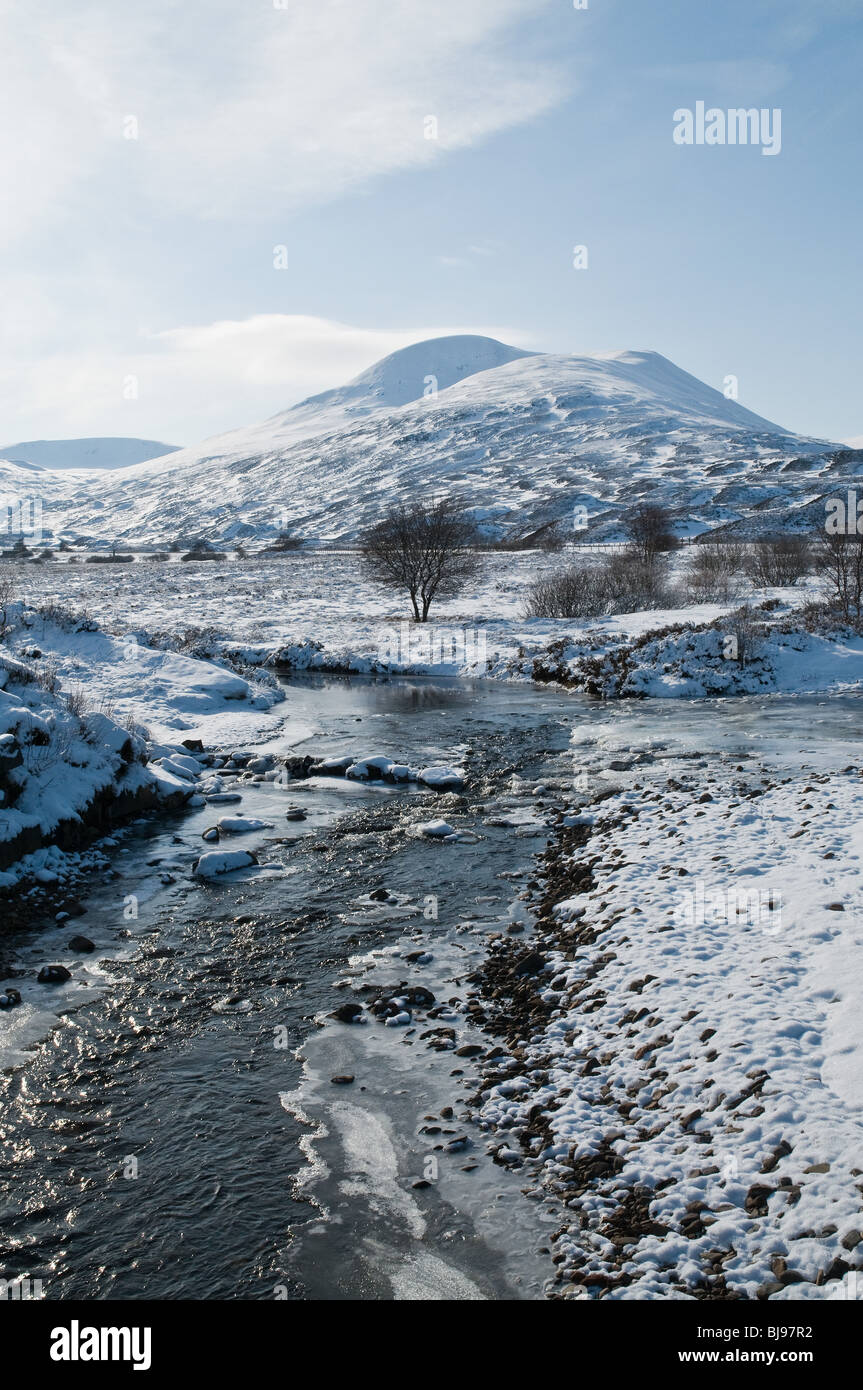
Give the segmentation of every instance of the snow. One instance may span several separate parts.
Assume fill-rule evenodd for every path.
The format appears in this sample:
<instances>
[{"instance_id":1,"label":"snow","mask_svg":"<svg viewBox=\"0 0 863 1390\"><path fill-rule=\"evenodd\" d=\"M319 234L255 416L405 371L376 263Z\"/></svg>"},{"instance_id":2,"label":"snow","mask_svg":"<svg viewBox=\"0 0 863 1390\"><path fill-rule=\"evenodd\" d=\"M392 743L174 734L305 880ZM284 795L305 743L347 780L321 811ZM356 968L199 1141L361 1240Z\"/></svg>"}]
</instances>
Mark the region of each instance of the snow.
<instances>
[{"instance_id":1,"label":"snow","mask_svg":"<svg viewBox=\"0 0 863 1390\"><path fill-rule=\"evenodd\" d=\"M273 828L273 822L251 817L244 817L235 816L220 818L216 827L219 834L232 835L254 832L267 828Z\"/></svg>"},{"instance_id":2,"label":"snow","mask_svg":"<svg viewBox=\"0 0 863 1390\"><path fill-rule=\"evenodd\" d=\"M458 839L458 832L449 823L442 819L437 819L432 821L420 824L418 828L421 834L429 838L449 840Z\"/></svg>"},{"instance_id":3,"label":"snow","mask_svg":"<svg viewBox=\"0 0 863 1390\"><path fill-rule=\"evenodd\" d=\"M146 645L137 634L116 635L99 628L93 619L60 618L27 609L19 613L7 646L13 655L35 648L41 653L39 662L52 664L66 693L80 690L91 705L103 704L115 714L145 726L154 738L173 744L179 737L199 738L206 743L247 741L273 723L269 711L284 698L280 689L256 684L213 662ZM182 750L170 753L168 769L193 778L201 768Z\"/></svg>"},{"instance_id":4,"label":"snow","mask_svg":"<svg viewBox=\"0 0 863 1390\"><path fill-rule=\"evenodd\" d=\"M234 850L236 851L217 851L207 852L198 859L192 870L197 878L210 879L253 866L258 862L255 856L251 851Z\"/></svg>"},{"instance_id":5,"label":"snow","mask_svg":"<svg viewBox=\"0 0 863 1390\"><path fill-rule=\"evenodd\" d=\"M170 798L185 800L191 785L165 768L148 765L147 743L137 732L119 725L103 711L80 712L70 707L60 691L31 664L12 660L6 648L0 647L0 728L3 732L0 766L0 848L4 858L0 887L9 888L25 877L46 884L60 880L64 859L50 842L62 825L82 822L97 797L108 792L124 797L130 805L143 798L158 804Z\"/></svg>"},{"instance_id":6,"label":"snow","mask_svg":"<svg viewBox=\"0 0 863 1390\"><path fill-rule=\"evenodd\" d=\"M448 791L463 788L467 779L466 771L440 764L421 769L417 774L417 780L422 784L438 791Z\"/></svg>"}]
</instances>

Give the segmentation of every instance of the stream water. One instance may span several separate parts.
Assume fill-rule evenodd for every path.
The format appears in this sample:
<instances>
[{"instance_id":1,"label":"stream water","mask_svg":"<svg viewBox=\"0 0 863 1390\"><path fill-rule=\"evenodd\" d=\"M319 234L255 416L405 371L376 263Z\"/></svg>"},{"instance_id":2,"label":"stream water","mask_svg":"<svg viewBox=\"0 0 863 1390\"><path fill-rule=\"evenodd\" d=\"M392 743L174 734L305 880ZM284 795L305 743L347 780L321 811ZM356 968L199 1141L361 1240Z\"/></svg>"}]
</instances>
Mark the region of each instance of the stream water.
<instances>
[{"instance_id":1,"label":"stream water","mask_svg":"<svg viewBox=\"0 0 863 1390\"><path fill-rule=\"evenodd\" d=\"M621 750L641 749L664 776L669 759L730 756L770 763L841 765L859 755L863 718L861 699L712 701L694 705L596 705L552 688L448 682L307 677L290 681L286 723L270 749L331 755L384 753L417 766L439 760L469 767L472 793L445 816L472 835L459 844L439 844L416 833L416 825L439 814L433 793L324 779L281 787L244 783L242 812L274 823L253 841L263 867L204 887L188 876L214 806L166 821L138 823L117 837L112 872L95 885L78 924L98 946L91 957L69 953L70 926L24 935L11 946L24 1004L3 1017L0 1119L0 1277L40 1279L48 1299L302 1299L539 1298L552 1271L541 1219L515 1176L495 1166L460 1116L472 1062L428 1050L411 1029L322 1024L348 979L412 980L450 1001L459 1044L473 1041L460 1009L463 977L482 957L489 932L502 930L545 837L548 811L580 773L621 781ZM57 990L35 984L35 970L46 961L68 964L73 981ZM443 1148L447 1127L468 1141L457 1154ZM306 820L287 821L286 804L304 806ZM437 1118L447 1105L455 1109L450 1126Z\"/></svg>"}]
</instances>

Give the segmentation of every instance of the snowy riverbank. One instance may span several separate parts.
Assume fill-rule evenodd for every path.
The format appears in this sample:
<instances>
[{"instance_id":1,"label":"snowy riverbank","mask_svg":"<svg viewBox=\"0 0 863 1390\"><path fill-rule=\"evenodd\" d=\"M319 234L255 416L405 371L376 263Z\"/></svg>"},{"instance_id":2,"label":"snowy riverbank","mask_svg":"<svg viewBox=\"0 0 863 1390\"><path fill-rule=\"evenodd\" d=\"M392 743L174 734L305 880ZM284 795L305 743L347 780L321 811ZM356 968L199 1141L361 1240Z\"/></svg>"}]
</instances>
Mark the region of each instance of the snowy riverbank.
<instances>
[{"instance_id":1,"label":"snowy riverbank","mask_svg":"<svg viewBox=\"0 0 863 1390\"><path fill-rule=\"evenodd\" d=\"M854 1016L861 986L863 879L860 826L863 792L860 771L804 768L786 777L743 763L735 771L703 759L685 773L652 781L630 758L630 772L583 813L562 816L533 901L537 930L529 945L504 940L490 955L477 990L494 1036L505 1041L510 1060L488 1068L475 1107L499 1161L520 1171L531 1194L560 1212L553 1242L558 1297L861 1298L863 1261L863 1107L861 1043Z\"/></svg>"},{"instance_id":2,"label":"snowy riverbank","mask_svg":"<svg viewBox=\"0 0 863 1390\"><path fill-rule=\"evenodd\" d=\"M47 886L73 880L89 861L82 854L93 840L123 820L148 810L180 809L194 792L194 775L201 772L185 745L261 736L277 723L269 712L284 696L275 683L247 680L218 665L105 633L92 621L51 608L38 611L16 604L7 611L8 630L0 647L0 889L9 890L24 881Z\"/></svg>"}]
</instances>

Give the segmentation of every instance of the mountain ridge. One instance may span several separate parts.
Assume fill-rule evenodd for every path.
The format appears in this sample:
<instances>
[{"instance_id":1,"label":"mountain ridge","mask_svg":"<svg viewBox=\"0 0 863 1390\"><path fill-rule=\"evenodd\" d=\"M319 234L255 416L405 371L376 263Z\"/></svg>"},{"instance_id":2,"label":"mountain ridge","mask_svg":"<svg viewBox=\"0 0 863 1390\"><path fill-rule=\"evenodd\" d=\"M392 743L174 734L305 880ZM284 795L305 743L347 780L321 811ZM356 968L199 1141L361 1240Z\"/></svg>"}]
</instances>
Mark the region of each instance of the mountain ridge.
<instances>
[{"instance_id":1,"label":"mountain ridge","mask_svg":"<svg viewBox=\"0 0 863 1390\"><path fill-rule=\"evenodd\" d=\"M751 518L810 504L822 485L857 466L853 453L827 441L801 437L745 408L656 352L624 350L590 355L532 353L491 339L466 335L414 344L377 362L345 385L308 398L256 425L206 440L202 444L104 474L97 499L91 481L54 474L49 484L57 535L165 543L182 533L220 540L271 537L287 527L313 539L350 540L393 502L421 496L432 488L459 496L491 537L531 521L587 519L590 536L612 537L623 510L640 499L660 500L674 511L681 533L739 525Z\"/></svg>"}]
</instances>

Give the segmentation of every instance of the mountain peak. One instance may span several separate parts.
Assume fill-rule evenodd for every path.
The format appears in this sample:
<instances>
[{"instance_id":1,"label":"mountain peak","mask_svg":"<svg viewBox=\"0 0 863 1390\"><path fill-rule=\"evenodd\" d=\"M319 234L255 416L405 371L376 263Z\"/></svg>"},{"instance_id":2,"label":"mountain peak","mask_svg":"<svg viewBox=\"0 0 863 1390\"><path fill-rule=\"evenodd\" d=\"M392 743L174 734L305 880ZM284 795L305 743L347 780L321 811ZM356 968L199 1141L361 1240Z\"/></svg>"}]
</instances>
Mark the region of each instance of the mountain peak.
<instances>
[{"instance_id":1,"label":"mountain peak","mask_svg":"<svg viewBox=\"0 0 863 1390\"><path fill-rule=\"evenodd\" d=\"M449 335L425 340L399 349L378 361L343 386L320 393L301 402L293 410L302 411L309 407L339 406L353 410L388 408L398 408L447 388L471 376L535 354L480 335Z\"/></svg>"}]
</instances>

